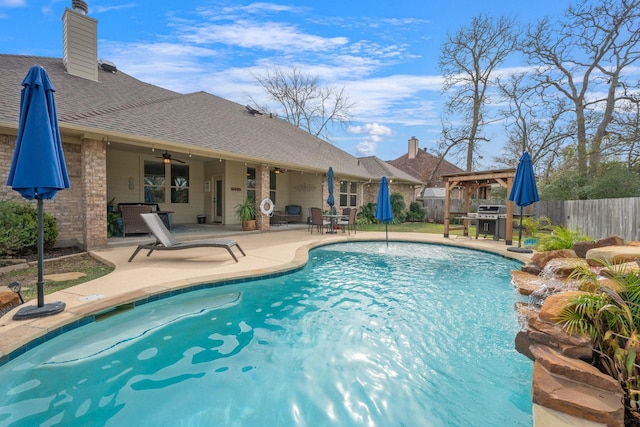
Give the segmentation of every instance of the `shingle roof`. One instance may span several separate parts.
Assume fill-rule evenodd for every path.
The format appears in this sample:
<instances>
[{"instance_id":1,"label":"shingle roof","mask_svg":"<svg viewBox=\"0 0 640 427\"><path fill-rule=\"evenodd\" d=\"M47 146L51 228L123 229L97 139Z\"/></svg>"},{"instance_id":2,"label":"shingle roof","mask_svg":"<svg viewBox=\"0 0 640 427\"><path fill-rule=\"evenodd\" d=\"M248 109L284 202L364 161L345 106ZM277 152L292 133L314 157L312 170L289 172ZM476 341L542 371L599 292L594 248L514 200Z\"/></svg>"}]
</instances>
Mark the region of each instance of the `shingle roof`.
<instances>
[{"instance_id":1,"label":"shingle roof","mask_svg":"<svg viewBox=\"0 0 640 427\"><path fill-rule=\"evenodd\" d=\"M38 57L0 54L0 125L18 127L21 82L31 66L40 65L46 69L56 89L56 100L60 131L85 128L98 133L110 133L125 134L133 140L164 142L171 145L181 145L211 150L211 154L226 154L296 169L323 171L332 166L336 174L369 179L379 178L357 158L281 119L264 115L252 115L241 105L205 92L182 94L142 82L120 71L113 73L100 70L98 82L67 74L60 58ZM405 174L396 179L416 182L415 178Z\"/></svg>"},{"instance_id":2,"label":"shingle roof","mask_svg":"<svg viewBox=\"0 0 640 427\"><path fill-rule=\"evenodd\" d=\"M423 150L417 150L416 156L410 159L408 153L396 159L386 162L393 166L404 171L408 174L421 181L430 187L443 187L445 182L441 179L441 175L463 172L462 169L445 160L440 163L433 179L429 181L432 171L438 166L438 157L432 155Z\"/></svg>"},{"instance_id":3,"label":"shingle roof","mask_svg":"<svg viewBox=\"0 0 640 427\"><path fill-rule=\"evenodd\" d=\"M400 169L374 156L360 158L360 164L364 166L371 175L379 178L385 176L390 179L419 183L420 181L411 175Z\"/></svg>"}]
</instances>

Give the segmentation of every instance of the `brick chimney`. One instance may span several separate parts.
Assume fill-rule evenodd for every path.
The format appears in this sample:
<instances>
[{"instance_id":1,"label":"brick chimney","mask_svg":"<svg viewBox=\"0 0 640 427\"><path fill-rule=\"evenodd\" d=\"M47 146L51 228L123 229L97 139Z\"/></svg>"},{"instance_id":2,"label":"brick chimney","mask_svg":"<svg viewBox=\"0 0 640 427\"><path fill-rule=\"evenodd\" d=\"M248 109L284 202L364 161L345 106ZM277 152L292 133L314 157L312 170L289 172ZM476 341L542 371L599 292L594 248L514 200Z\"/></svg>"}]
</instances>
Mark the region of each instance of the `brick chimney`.
<instances>
[{"instance_id":1,"label":"brick chimney","mask_svg":"<svg viewBox=\"0 0 640 427\"><path fill-rule=\"evenodd\" d=\"M82 0L72 0L72 5L73 9L66 8L62 18L63 22L63 63L66 70L69 74L91 80L98 81L97 44L97 20L86 16L88 9L87 3Z\"/></svg>"},{"instance_id":2,"label":"brick chimney","mask_svg":"<svg viewBox=\"0 0 640 427\"><path fill-rule=\"evenodd\" d=\"M419 140L414 136L412 136L412 138L408 140L408 159L412 159L416 158L417 155L419 150L418 144Z\"/></svg>"}]
</instances>

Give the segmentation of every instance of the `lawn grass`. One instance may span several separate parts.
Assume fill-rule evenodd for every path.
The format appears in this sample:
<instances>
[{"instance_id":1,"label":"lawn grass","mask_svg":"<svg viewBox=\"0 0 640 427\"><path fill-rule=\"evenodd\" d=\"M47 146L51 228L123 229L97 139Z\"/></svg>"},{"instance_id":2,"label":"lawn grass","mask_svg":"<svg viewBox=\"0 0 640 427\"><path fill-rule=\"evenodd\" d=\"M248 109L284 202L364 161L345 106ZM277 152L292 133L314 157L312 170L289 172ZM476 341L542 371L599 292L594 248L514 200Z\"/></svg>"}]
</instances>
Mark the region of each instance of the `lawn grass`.
<instances>
[{"instance_id":1,"label":"lawn grass","mask_svg":"<svg viewBox=\"0 0 640 427\"><path fill-rule=\"evenodd\" d=\"M84 254L56 260L48 261L43 264L43 275L76 272L80 272L86 275L73 280L59 281L46 280L44 285L45 295L77 285L103 276L113 271L113 268L101 262L87 254ZM26 302L37 297L37 277L38 273L37 264L26 268L17 269L0 273L0 283L7 285L13 281L17 281L21 283L22 287L21 294Z\"/></svg>"},{"instance_id":2,"label":"lawn grass","mask_svg":"<svg viewBox=\"0 0 640 427\"><path fill-rule=\"evenodd\" d=\"M444 224L413 222L406 222L408 223L394 224L388 224L388 231L393 232L413 232L422 233L439 234L444 235ZM357 225L357 230L362 231L385 231L385 224L381 223L376 224L368 224L364 225L360 224ZM450 230L450 235L463 235L463 230L459 229L454 230ZM469 227L469 235L475 235L475 227Z\"/></svg>"}]
</instances>

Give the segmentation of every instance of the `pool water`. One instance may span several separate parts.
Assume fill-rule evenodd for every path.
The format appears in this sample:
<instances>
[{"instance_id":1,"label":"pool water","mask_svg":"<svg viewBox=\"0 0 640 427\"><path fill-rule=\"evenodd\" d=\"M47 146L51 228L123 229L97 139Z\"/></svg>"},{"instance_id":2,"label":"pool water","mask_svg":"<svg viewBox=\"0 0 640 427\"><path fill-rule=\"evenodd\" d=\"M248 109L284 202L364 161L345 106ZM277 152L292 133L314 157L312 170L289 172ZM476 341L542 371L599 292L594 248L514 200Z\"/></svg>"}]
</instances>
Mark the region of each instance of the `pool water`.
<instances>
[{"instance_id":1,"label":"pool water","mask_svg":"<svg viewBox=\"0 0 640 427\"><path fill-rule=\"evenodd\" d=\"M518 263L490 254L452 247L413 243L353 242L312 249L307 267L284 276L196 291L138 306L127 312L76 329L51 340L0 367L0 426L10 425L269 426L531 426L531 362L514 350L514 339L519 327L513 305L520 297L510 284L510 270L520 268Z\"/></svg>"}]
</instances>

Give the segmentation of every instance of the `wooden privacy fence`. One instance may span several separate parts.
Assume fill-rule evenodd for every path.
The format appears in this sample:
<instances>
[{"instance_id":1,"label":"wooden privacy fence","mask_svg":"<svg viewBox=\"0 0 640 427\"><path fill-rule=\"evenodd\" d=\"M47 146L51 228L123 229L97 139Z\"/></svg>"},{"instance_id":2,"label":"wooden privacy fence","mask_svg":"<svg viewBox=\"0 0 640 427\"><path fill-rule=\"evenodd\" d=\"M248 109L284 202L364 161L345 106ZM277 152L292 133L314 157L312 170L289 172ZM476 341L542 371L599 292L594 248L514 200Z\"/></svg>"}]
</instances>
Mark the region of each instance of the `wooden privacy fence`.
<instances>
[{"instance_id":1,"label":"wooden privacy fence","mask_svg":"<svg viewBox=\"0 0 640 427\"><path fill-rule=\"evenodd\" d=\"M626 240L640 241L640 197L630 198L559 201L542 201L535 203L532 207L534 216L545 216L549 217L553 225L558 225L566 227L574 231L578 231L594 239L598 239L614 235L619 236Z\"/></svg>"},{"instance_id":2,"label":"wooden privacy fence","mask_svg":"<svg viewBox=\"0 0 640 427\"><path fill-rule=\"evenodd\" d=\"M525 213L530 213L536 216L545 216L549 217L553 225L559 225L581 233L595 239L616 235L626 240L640 241L640 197L635 198L600 199L592 200L550 201L540 201L525 209ZM441 224L444 220L444 199L424 199L423 204L427 212L427 220ZM459 200L451 200L451 212L462 212L463 202ZM505 204L505 202L487 201L475 201L475 204ZM476 212L478 206L472 206L469 211ZM514 212L519 214L519 208L515 208Z\"/></svg>"}]
</instances>

